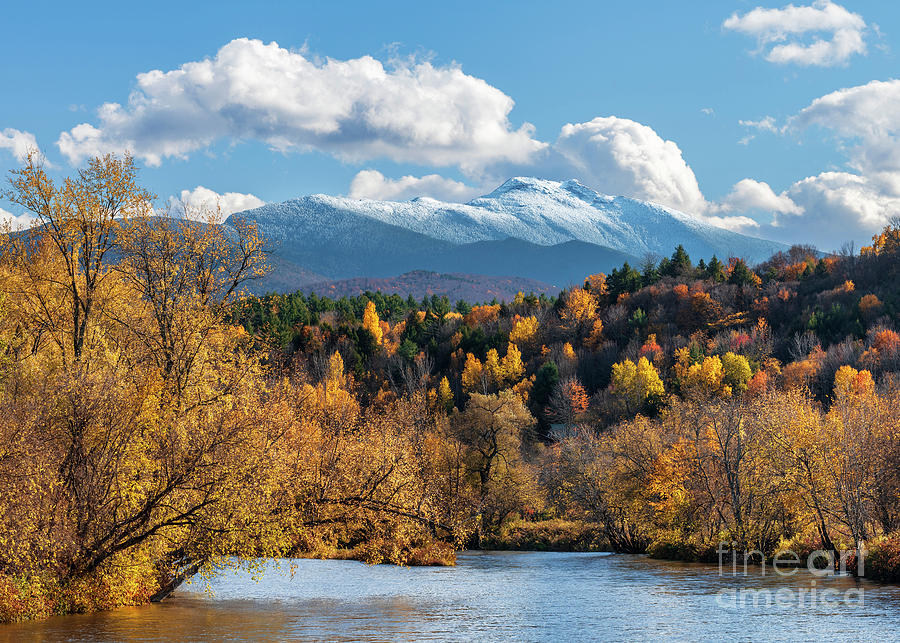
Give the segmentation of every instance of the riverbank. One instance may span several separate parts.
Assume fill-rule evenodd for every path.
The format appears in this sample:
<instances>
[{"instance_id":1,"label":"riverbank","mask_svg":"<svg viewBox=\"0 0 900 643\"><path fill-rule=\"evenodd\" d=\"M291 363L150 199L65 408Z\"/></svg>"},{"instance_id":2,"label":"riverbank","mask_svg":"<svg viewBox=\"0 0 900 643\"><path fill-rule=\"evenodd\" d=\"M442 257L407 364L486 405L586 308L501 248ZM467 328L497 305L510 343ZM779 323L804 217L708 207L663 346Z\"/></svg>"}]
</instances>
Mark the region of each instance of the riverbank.
<instances>
[{"instance_id":1,"label":"riverbank","mask_svg":"<svg viewBox=\"0 0 900 643\"><path fill-rule=\"evenodd\" d=\"M330 544L317 539L312 539L299 543L291 554L295 558L326 560L353 560L372 565L389 564L404 566L452 566L456 564L457 550L449 543L434 539L416 539L411 541L397 538L374 538L349 546L342 544Z\"/></svg>"},{"instance_id":2,"label":"riverbank","mask_svg":"<svg viewBox=\"0 0 900 643\"><path fill-rule=\"evenodd\" d=\"M585 552L605 552L612 551L603 535L601 526L596 523L556 519L534 522L518 521L512 522L502 527L499 533L485 537L481 544L482 549L489 550L524 551Z\"/></svg>"},{"instance_id":3,"label":"riverbank","mask_svg":"<svg viewBox=\"0 0 900 643\"><path fill-rule=\"evenodd\" d=\"M543 521L514 521L506 525L497 533L484 538L481 544L482 550L495 551L610 552L615 551L604 538L601 524L591 522L552 519ZM864 563L860 567L855 554L849 554L844 564L845 569L851 573L872 581L890 583L900 582L900 533L875 538L867 543ZM671 535L656 538L642 552L652 559L696 563L719 564L718 543L696 543ZM825 548L814 538L799 538L781 542L777 551L766 555L770 562L777 552L782 552L778 564L784 568L793 564L789 551L797 555L793 565L806 566L809 558ZM759 556L751 556L748 562L756 566L760 561ZM727 550L721 558L730 564L731 552ZM814 564L820 567L824 559L819 559ZM739 553L739 562L743 565L743 555ZM850 550L849 546L838 549Z\"/></svg>"}]
</instances>

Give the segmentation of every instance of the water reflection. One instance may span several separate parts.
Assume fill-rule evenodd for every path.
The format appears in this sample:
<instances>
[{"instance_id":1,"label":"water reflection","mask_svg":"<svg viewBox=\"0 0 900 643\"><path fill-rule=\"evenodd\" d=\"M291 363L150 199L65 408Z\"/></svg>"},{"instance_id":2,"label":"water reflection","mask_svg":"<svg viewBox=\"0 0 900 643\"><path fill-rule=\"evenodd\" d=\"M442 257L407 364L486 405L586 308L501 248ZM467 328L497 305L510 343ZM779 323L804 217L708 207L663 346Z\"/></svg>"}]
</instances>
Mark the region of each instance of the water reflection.
<instances>
[{"instance_id":1,"label":"water reflection","mask_svg":"<svg viewBox=\"0 0 900 643\"><path fill-rule=\"evenodd\" d=\"M403 568L365 565L349 561L298 561L293 579L287 566L269 570L258 583L242 572L225 572L213 582L214 596L205 595L199 587L185 587L164 604L98 614L61 617L42 622L0 627L0 641L131 641L438 640L514 639L519 640L786 640L893 639L900 622L900 587L860 583L849 577L816 578L805 572L788 579L751 567L746 578L709 566L649 560L643 557L599 554L471 552L461 554L456 568ZM842 591L864 589L864 604L850 606L837 602L722 604L721 592L764 591L811 595L812 589Z\"/></svg>"}]
</instances>

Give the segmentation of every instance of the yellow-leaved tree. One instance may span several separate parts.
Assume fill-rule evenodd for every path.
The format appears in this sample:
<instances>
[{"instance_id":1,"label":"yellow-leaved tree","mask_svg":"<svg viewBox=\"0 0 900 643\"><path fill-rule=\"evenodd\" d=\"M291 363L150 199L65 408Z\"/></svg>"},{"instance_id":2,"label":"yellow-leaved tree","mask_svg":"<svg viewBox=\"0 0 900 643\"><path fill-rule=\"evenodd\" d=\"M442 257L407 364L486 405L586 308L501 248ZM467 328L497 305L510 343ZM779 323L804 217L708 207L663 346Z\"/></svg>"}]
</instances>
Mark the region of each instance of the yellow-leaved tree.
<instances>
[{"instance_id":1,"label":"yellow-leaved tree","mask_svg":"<svg viewBox=\"0 0 900 643\"><path fill-rule=\"evenodd\" d=\"M598 298L593 289L589 291L581 288L573 288L567 295L565 306L560 312L561 319L574 330L576 334L580 337L585 333L586 329L590 328L597 315Z\"/></svg>"},{"instance_id":2,"label":"yellow-leaved tree","mask_svg":"<svg viewBox=\"0 0 900 643\"><path fill-rule=\"evenodd\" d=\"M485 386L484 368L480 360L471 353L467 353L466 359L461 378L463 390L469 393L476 391L483 390Z\"/></svg>"},{"instance_id":3,"label":"yellow-leaved tree","mask_svg":"<svg viewBox=\"0 0 900 643\"><path fill-rule=\"evenodd\" d=\"M517 317L514 321L509 337L509 341L519 346L533 346L536 341L539 323L535 315L526 317Z\"/></svg>"},{"instance_id":4,"label":"yellow-leaved tree","mask_svg":"<svg viewBox=\"0 0 900 643\"><path fill-rule=\"evenodd\" d=\"M363 328L369 331L375 340L376 345L382 344L383 332L380 324L380 320L374 303L370 300L366 304L364 311L362 323Z\"/></svg>"},{"instance_id":5,"label":"yellow-leaved tree","mask_svg":"<svg viewBox=\"0 0 900 643\"><path fill-rule=\"evenodd\" d=\"M515 343L509 342L505 356L501 359L500 371L504 384L511 386L518 382L525 375L525 367L522 360L521 352Z\"/></svg>"},{"instance_id":6,"label":"yellow-leaved tree","mask_svg":"<svg viewBox=\"0 0 900 643\"><path fill-rule=\"evenodd\" d=\"M645 357L641 357L637 363L627 359L612 366L611 386L612 390L625 405L626 413L631 415L641 410L649 402L653 403L661 400L665 393L664 386L658 372L651 362Z\"/></svg>"}]
</instances>

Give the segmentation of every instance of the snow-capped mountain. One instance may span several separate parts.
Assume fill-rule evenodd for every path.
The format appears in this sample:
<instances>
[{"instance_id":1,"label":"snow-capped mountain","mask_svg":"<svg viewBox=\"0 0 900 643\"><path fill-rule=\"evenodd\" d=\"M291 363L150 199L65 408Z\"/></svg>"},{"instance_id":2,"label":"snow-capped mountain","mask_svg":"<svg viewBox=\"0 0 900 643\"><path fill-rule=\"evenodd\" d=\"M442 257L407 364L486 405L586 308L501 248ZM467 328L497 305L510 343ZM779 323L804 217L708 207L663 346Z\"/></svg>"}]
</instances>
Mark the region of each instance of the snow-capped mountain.
<instances>
[{"instance_id":1,"label":"snow-capped mountain","mask_svg":"<svg viewBox=\"0 0 900 643\"><path fill-rule=\"evenodd\" d=\"M275 244L277 260L330 278L379 277L420 269L526 277L560 285L578 281L591 272L607 271L626 260L635 261L649 253L666 257L680 242L695 261L701 258L739 256L756 263L785 247L779 243L743 235L713 226L692 215L640 200L603 195L574 180L559 182L519 176L508 180L492 192L462 205L423 198L394 202L315 195L253 209L231 216L255 220L262 233Z\"/></svg>"}]
</instances>

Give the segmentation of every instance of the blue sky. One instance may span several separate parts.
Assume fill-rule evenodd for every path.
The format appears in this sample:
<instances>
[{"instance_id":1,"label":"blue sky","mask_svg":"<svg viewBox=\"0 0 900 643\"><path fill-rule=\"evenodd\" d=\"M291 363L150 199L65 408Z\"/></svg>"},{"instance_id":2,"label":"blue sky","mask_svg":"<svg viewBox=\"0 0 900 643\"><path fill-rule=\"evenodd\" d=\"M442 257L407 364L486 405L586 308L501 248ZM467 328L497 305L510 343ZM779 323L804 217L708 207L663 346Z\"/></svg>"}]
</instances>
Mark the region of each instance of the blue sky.
<instances>
[{"instance_id":1,"label":"blue sky","mask_svg":"<svg viewBox=\"0 0 900 643\"><path fill-rule=\"evenodd\" d=\"M0 73L0 170L16 167L24 145L36 142L56 172L68 173L92 152L132 150L140 161L144 183L163 198L188 190L187 199L220 194L226 210L318 192L400 200L419 194L458 201L488 190L511 174L580 179L600 191L654 200L751 234L836 248L844 240L864 241L900 208L900 154L893 152L900 132L900 90L895 82L900 36L900 4L862 1L745 2L419 2L152 3L18 3L5 8ZM99 112L109 102L121 107Z\"/></svg>"}]
</instances>

